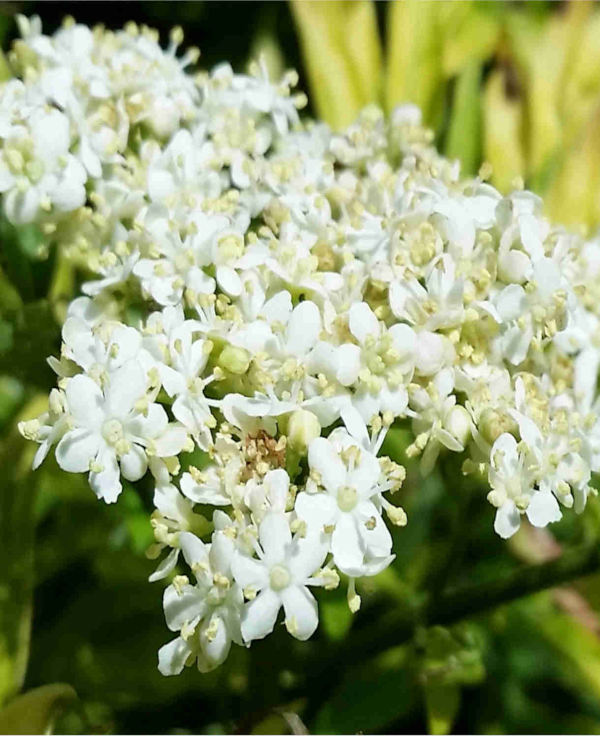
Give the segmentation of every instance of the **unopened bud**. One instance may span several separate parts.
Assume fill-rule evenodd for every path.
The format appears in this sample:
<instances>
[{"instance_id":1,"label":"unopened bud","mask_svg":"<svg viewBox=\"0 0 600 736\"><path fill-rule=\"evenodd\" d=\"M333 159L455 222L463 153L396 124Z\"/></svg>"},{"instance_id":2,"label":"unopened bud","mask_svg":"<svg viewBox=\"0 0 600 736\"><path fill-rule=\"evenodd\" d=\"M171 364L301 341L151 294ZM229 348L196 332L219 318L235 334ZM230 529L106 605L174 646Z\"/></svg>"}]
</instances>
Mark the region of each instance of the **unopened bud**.
<instances>
[{"instance_id":1,"label":"unopened bud","mask_svg":"<svg viewBox=\"0 0 600 736\"><path fill-rule=\"evenodd\" d=\"M444 428L451 434L464 446L468 440L471 434L471 428L472 424L470 416L467 410L462 406L454 406L447 415L444 424Z\"/></svg>"},{"instance_id":2,"label":"unopened bud","mask_svg":"<svg viewBox=\"0 0 600 736\"><path fill-rule=\"evenodd\" d=\"M236 375L242 375L246 373L250 364L250 355L245 349L231 345L227 345L221 353L218 359L218 365L225 370Z\"/></svg>"},{"instance_id":3,"label":"unopened bud","mask_svg":"<svg viewBox=\"0 0 600 736\"><path fill-rule=\"evenodd\" d=\"M312 412L302 409L298 409L291 414L288 426L288 441L291 449L302 454L306 453L309 444L316 438L320 436L321 428L319 421L316 416Z\"/></svg>"}]
</instances>

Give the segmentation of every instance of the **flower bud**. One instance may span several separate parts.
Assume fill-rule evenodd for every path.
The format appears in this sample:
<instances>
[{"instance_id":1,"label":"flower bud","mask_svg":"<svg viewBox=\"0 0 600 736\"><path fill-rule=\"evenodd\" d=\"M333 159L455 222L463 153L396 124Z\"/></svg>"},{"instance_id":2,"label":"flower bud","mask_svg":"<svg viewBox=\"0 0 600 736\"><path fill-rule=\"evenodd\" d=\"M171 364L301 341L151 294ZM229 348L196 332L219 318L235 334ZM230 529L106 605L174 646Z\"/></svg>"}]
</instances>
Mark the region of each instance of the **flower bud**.
<instances>
[{"instance_id":1,"label":"flower bud","mask_svg":"<svg viewBox=\"0 0 600 736\"><path fill-rule=\"evenodd\" d=\"M248 369L250 362L250 355L245 349L231 345L227 345L221 353L218 359L218 365L225 370L236 375L244 375Z\"/></svg>"},{"instance_id":2,"label":"flower bud","mask_svg":"<svg viewBox=\"0 0 600 736\"><path fill-rule=\"evenodd\" d=\"M303 454L306 453L308 446L312 440L320 436L321 428L319 421L316 416L312 412L302 409L298 409L292 413L289 420L288 429L288 438L289 446L295 451Z\"/></svg>"},{"instance_id":3,"label":"flower bud","mask_svg":"<svg viewBox=\"0 0 600 736\"><path fill-rule=\"evenodd\" d=\"M470 415L466 409L462 406L458 405L453 407L446 417L444 423L444 428L451 434L464 446L470 437L472 424Z\"/></svg>"},{"instance_id":4,"label":"flower bud","mask_svg":"<svg viewBox=\"0 0 600 736\"><path fill-rule=\"evenodd\" d=\"M489 444L493 444L500 435L504 433L516 434L517 430L517 424L507 412L489 408L483 411L479 418L478 427L482 436Z\"/></svg>"}]
</instances>

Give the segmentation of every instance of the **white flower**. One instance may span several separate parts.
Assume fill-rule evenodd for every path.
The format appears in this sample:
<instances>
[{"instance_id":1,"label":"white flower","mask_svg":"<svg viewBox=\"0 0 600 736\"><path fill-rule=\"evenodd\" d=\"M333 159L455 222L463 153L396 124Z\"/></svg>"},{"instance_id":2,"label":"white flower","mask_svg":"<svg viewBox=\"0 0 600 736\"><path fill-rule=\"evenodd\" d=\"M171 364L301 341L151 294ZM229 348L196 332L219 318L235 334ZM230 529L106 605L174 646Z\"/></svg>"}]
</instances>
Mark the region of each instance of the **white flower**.
<instances>
[{"instance_id":1,"label":"white flower","mask_svg":"<svg viewBox=\"0 0 600 736\"><path fill-rule=\"evenodd\" d=\"M345 430L337 429L327 438L317 438L310 444L308 457L311 472L317 474L317 483L325 491L313 493L303 492L298 495L296 501L296 511L299 517L305 521L309 530L329 537L334 562L341 571L354 577L375 574L388 565L393 558L391 554L392 540L379 511L382 505L381 490L379 484L380 470L377 458L359 445Z\"/></svg>"},{"instance_id":2,"label":"white flower","mask_svg":"<svg viewBox=\"0 0 600 736\"><path fill-rule=\"evenodd\" d=\"M143 476L147 468L147 452L160 456L171 456L179 453L187 441L186 432L180 427L169 425L166 413L161 406L147 401L147 380L140 365L134 361L130 361L111 374L107 385L102 390L91 378L82 374L70 379L65 390L67 407L72 423L71 428L63 436L56 449L56 456L59 466L69 472L89 472L90 485L96 494L108 503L115 501L121 491L120 472L127 480L134 481Z\"/></svg>"},{"instance_id":3,"label":"white flower","mask_svg":"<svg viewBox=\"0 0 600 736\"><path fill-rule=\"evenodd\" d=\"M175 397L172 407L173 414L191 433L200 447L206 450L212 442L211 429L215 423L211 413L210 405L203 392L205 387L210 381L210 377L200 378L207 363L212 346L210 342L201 339L193 341L192 334L197 325L192 321L185 321L178 327L172 330L169 337L168 354L168 363L160 361L157 365L163 387L170 397Z\"/></svg>"},{"instance_id":4,"label":"white flower","mask_svg":"<svg viewBox=\"0 0 600 736\"><path fill-rule=\"evenodd\" d=\"M454 388L454 372L447 368L438 373L425 389L413 384L410 396L410 404L415 413L413 425L418 450L423 452L421 459L421 469L424 474L431 472L442 446L454 452L462 452L466 441L470 433L471 423L467 411L461 406L456 406L456 396L452 393Z\"/></svg>"},{"instance_id":5,"label":"white flower","mask_svg":"<svg viewBox=\"0 0 600 736\"><path fill-rule=\"evenodd\" d=\"M185 559L196 578L196 585L175 582L165 590L163 602L167 624L172 631L181 631L179 636L159 650L159 670L166 675L179 674L185 665L196 659L198 668L202 672L208 672L223 662L227 657L232 641L241 644L240 622L243 600L242 590L231 578L231 564L234 552L234 542L224 531L215 531L209 546L192 534L184 532L179 535L179 543Z\"/></svg>"},{"instance_id":6,"label":"white flower","mask_svg":"<svg viewBox=\"0 0 600 736\"><path fill-rule=\"evenodd\" d=\"M47 110L39 109L32 113L25 126L13 127L5 140L0 158L0 190L4 195L4 209L9 220L16 224L31 223L39 216L40 210L49 215L60 214L74 210L85 202L85 187L86 175L83 167L75 157L69 153L70 141L69 122L66 116L56 109Z\"/></svg>"},{"instance_id":7,"label":"white flower","mask_svg":"<svg viewBox=\"0 0 600 736\"><path fill-rule=\"evenodd\" d=\"M327 553L327 546L316 537L293 538L286 515L274 512L266 515L259 527L258 559L251 558L237 551L231 567L236 581L251 599L246 605L242 617L241 630L244 641L249 642L255 639L263 638L273 630L280 607L284 607L286 629L297 639L306 640L314 633L318 624L317 604L307 585L322 585L322 581L312 576L320 569Z\"/></svg>"},{"instance_id":8,"label":"white flower","mask_svg":"<svg viewBox=\"0 0 600 736\"><path fill-rule=\"evenodd\" d=\"M559 520L562 516L555 498L549 491L534 491L533 485L534 480L528 466L527 454L518 448L515 438L511 435L505 433L498 438L492 447L489 480L492 490L487 498L497 509L494 526L495 531L503 538L510 538L520 527L520 517L523 511L534 526L545 526L550 522Z\"/></svg>"}]
</instances>

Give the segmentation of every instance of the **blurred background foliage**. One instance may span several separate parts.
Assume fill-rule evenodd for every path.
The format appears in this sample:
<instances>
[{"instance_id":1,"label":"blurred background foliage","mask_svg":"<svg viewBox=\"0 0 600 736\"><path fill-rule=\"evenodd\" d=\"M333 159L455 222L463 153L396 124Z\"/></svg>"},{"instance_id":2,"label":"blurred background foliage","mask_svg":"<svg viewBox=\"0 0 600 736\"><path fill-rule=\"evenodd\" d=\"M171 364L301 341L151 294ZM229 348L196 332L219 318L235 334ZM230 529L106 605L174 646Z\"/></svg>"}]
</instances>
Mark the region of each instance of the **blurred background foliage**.
<instances>
[{"instance_id":1,"label":"blurred background foliage","mask_svg":"<svg viewBox=\"0 0 600 736\"><path fill-rule=\"evenodd\" d=\"M52 727L67 733L296 733L415 732L446 733L600 733L600 577L595 575L440 626L416 615L425 591L493 581L521 566L559 558L564 547L597 546L600 530L600 506L594 499L583 518L568 517L550 532L524 527L508 546L494 535L484 489L460 480L459 466L445 462L425 481L410 463L403 501L411 523L397 534L398 559L388 571L359 587L364 603L355 618L349 613L343 589L322 597L321 626L313 641L298 644L282 631L246 651L236 647L225 666L207 676L190 669L178 678L163 678L156 669L156 651L170 637L161 614L162 587L145 582L155 564L143 555L152 540L149 522L152 490L147 482L127 487L117 507L99 504L82 477L61 473L51 458L35 473L29 472L33 451L16 433L16 421L39 414L55 378L43 358L59 350L60 320L80 281L55 252L45 252L35 230L16 230L1 221L0 225L0 733L40 733ZM5 50L15 35L14 13L41 14L46 32L52 32L67 13L86 23L118 27L131 19L159 28L164 39L171 25L182 24L188 42L201 47L206 68L226 59L242 71L250 57L263 53L273 74L295 66L312 102L308 112L339 128L351 122L362 107L375 102L389 112L400 101L419 103L441 149L474 175L485 160L493 167L492 181L504 191L520 180L546 198L548 214L555 220L594 229L600 217L600 7L588 2L358 2L231 3L227 2L51 3L0 3L0 32ZM404 430L394 428L386 441L388 453L399 456L409 440ZM411 635L399 638L389 611L402 613Z\"/></svg>"}]
</instances>

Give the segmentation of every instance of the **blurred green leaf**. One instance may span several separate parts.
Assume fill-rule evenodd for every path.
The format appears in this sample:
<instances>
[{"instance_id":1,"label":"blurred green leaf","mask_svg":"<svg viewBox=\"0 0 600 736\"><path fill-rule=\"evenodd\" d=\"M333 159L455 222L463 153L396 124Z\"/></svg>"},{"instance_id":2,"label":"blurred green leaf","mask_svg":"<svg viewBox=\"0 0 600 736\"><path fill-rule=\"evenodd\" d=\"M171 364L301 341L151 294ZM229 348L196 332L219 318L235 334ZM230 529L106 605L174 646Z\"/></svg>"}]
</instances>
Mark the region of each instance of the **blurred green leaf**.
<instances>
[{"instance_id":1,"label":"blurred green leaf","mask_svg":"<svg viewBox=\"0 0 600 736\"><path fill-rule=\"evenodd\" d=\"M6 345L4 350L0 350L0 373L18 375L20 379L31 384L47 390L54 384L54 375L50 368L45 364L45 358L55 352L58 346L60 332L50 305L45 299L33 302L27 303L21 312L13 317L10 322L12 329L12 340Z\"/></svg>"},{"instance_id":2,"label":"blurred green leaf","mask_svg":"<svg viewBox=\"0 0 600 736\"><path fill-rule=\"evenodd\" d=\"M0 713L0 734L49 734L53 732L54 723L60 712L64 709L77 697L73 688L68 684L57 683L37 688L15 698Z\"/></svg>"},{"instance_id":3,"label":"blurred green leaf","mask_svg":"<svg viewBox=\"0 0 600 736\"><path fill-rule=\"evenodd\" d=\"M22 687L28 659L32 608L34 515L35 485L30 478L30 467L35 447L26 445L15 428L3 439L0 449L0 464L4 470L3 483L0 489L0 537L3 541L2 560L0 567L0 703L18 691ZM22 414L24 418L41 413L47 401L46 397L37 397L28 404Z\"/></svg>"},{"instance_id":4,"label":"blurred green leaf","mask_svg":"<svg viewBox=\"0 0 600 736\"><path fill-rule=\"evenodd\" d=\"M451 733L454 721L460 706L460 689L458 685L435 682L431 682L424 685L428 727L428 733L436 735L442 735Z\"/></svg>"},{"instance_id":5,"label":"blurred green leaf","mask_svg":"<svg viewBox=\"0 0 600 736\"><path fill-rule=\"evenodd\" d=\"M322 2L318 0L292 0L291 7L299 34L304 60L307 70L312 101L316 108L317 116L337 129L353 122L361 108L372 102L380 102L381 50L374 4L369 0Z\"/></svg>"},{"instance_id":6,"label":"blurred green leaf","mask_svg":"<svg viewBox=\"0 0 600 736\"><path fill-rule=\"evenodd\" d=\"M410 653L407 647L391 650L376 659L340 673L342 678L333 695L317 714L315 733L335 733L380 732L389 724L402 717L406 717L418 703L415 674L410 662Z\"/></svg>"},{"instance_id":7,"label":"blurred green leaf","mask_svg":"<svg viewBox=\"0 0 600 736\"><path fill-rule=\"evenodd\" d=\"M481 73L481 64L476 61L470 61L463 69L456 82L453 99L453 110L449 129L446 140L445 153L449 158L456 158L460 160L462 170L465 175L472 175L476 173L481 159L481 126L482 120L480 99Z\"/></svg>"},{"instance_id":8,"label":"blurred green leaf","mask_svg":"<svg viewBox=\"0 0 600 736\"><path fill-rule=\"evenodd\" d=\"M443 95L442 53L441 36L437 21L441 4L433 2L422 2L418 0L399 0L388 3L387 20L387 61L385 95L386 109L390 112L395 105L406 102L416 103L421 108L426 124L433 124L439 120Z\"/></svg>"},{"instance_id":9,"label":"blurred green leaf","mask_svg":"<svg viewBox=\"0 0 600 736\"><path fill-rule=\"evenodd\" d=\"M490 73L485 84L483 99L484 132L483 159L492 165L493 184L503 192L507 192L512 186L514 180L525 173L525 161L522 137L523 113L522 104L515 92L510 93L507 77L509 70L495 70Z\"/></svg>"},{"instance_id":10,"label":"blurred green leaf","mask_svg":"<svg viewBox=\"0 0 600 736\"><path fill-rule=\"evenodd\" d=\"M334 593L323 597L320 606L320 614L321 624L328 637L333 641L343 639L348 632L352 624L352 620L353 616L349 608L345 595L336 594Z\"/></svg>"},{"instance_id":11,"label":"blurred green leaf","mask_svg":"<svg viewBox=\"0 0 600 736\"><path fill-rule=\"evenodd\" d=\"M492 55L497 44L501 28L502 5L498 4L467 1L460 2L447 2L438 4L438 11L440 19L439 28L443 38L442 67L444 75L448 78L462 73L466 66L481 63Z\"/></svg>"}]
</instances>

